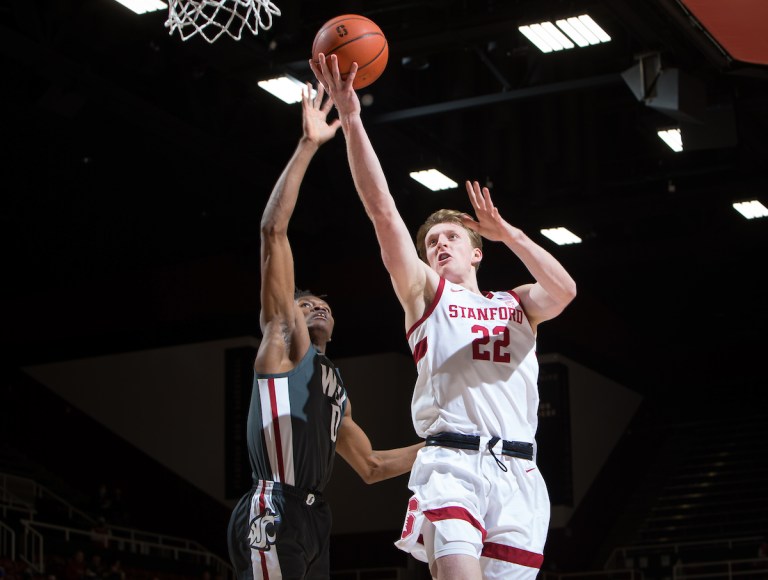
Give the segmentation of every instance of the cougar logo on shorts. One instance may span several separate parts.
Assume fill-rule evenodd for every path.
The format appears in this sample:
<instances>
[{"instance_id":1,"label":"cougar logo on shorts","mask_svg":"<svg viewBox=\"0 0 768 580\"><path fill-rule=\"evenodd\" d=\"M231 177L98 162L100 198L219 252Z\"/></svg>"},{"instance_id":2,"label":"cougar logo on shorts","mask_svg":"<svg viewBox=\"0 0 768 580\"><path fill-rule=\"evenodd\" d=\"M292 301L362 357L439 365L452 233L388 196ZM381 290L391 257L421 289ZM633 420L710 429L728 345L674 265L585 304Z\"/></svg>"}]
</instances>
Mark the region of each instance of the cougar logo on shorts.
<instances>
[{"instance_id":1,"label":"cougar logo on shorts","mask_svg":"<svg viewBox=\"0 0 768 580\"><path fill-rule=\"evenodd\" d=\"M280 522L279 516L268 507L266 511L255 518L250 522L249 541L250 547L262 551L269 551L271 545L275 543L277 527Z\"/></svg>"}]
</instances>

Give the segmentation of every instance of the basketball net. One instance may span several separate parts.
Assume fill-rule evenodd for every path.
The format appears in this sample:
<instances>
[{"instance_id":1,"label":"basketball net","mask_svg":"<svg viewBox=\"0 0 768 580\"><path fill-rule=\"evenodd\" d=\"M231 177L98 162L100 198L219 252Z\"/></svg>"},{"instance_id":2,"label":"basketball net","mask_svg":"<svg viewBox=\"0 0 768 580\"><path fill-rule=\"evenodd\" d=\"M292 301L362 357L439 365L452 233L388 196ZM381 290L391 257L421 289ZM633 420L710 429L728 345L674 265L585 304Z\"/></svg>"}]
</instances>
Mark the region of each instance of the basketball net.
<instances>
[{"instance_id":1,"label":"basketball net","mask_svg":"<svg viewBox=\"0 0 768 580\"><path fill-rule=\"evenodd\" d=\"M225 33L236 40L240 40L243 29L246 27L256 36L259 29L268 30L272 25L273 16L281 16L280 10L271 0L168 0L169 16L165 24L171 36L176 29L184 41L198 33L211 44Z\"/></svg>"}]
</instances>

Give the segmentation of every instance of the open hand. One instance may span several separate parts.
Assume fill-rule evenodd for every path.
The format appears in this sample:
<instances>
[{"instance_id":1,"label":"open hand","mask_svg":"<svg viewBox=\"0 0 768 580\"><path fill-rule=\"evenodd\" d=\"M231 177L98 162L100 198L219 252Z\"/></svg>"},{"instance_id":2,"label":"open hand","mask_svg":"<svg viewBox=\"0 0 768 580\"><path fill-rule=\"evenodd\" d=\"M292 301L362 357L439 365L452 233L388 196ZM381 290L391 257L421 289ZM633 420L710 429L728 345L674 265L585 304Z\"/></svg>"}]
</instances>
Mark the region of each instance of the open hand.
<instances>
[{"instance_id":1,"label":"open hand","mask_svg":"<svg viewBox=\"0 0 768 580\"><path fill-rule=\"evenodd\" d=\"M310 59L310 67L320 83L325 89L334 102L340 117L360 112L360 102L352 86L358 69L357 63L352 63L348 75L343 79L338 67L338 59L335 54L327 58L320 52L317 64Z\"/></svg>"},{"instance_id":2,"label":"open hand","mask_svg":"<svg viewBox=\"0 0 768 580\"><path fill-rule=\"evenodd\" d=\"M492 241L502 241L508 234L511 227L500 215L491 198L489 189L486 187L480 187L479 182L475 182L465 181L467 191L477 219L476 220L465 213L461 218L464 225L470 229L478 233L485 238Z\"/></svg>"},{"instance_id":3,"label":"open hand","mask_svg":"<svg viewBox=\"0 0 768 580\"><path fill-rule=\"evenodd\" d=\"M319 83L316 95L312 98L312 85L308 82L305 89L302 93L303 134L305 139L315 143L319 146L323 144L334 137L340 125L340 121L336 118L330 123L327 122L327 117L333 105L331 98L327 98L323 103L324 89L323 85Z\"/></svg>"}]
</instances>

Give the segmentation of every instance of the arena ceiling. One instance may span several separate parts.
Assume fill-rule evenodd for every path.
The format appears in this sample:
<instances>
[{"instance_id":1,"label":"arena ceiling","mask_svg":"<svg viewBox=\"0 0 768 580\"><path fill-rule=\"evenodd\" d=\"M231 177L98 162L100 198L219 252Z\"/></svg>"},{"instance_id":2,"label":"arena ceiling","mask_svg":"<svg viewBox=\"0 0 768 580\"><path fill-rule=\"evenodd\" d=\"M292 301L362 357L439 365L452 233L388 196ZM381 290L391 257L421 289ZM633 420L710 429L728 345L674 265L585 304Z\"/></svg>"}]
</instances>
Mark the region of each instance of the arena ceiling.
<instances>
[{"instance_id":1,"label":"arena ceiling","mask_svg":"<svg viewBox=\"0 0 768 580\"><path fill-rule=\"evenodd\" d=\"M256 82L283 73L309 81L307 61L315 32L325 20L342 13L364 14L379 24L389 40L390 60L384 75L367 90L364 117L402 214L413 231L430 211L443 207L469 208L462 189L434 194L408 177L410 171L435 166L458 181L474 178L491 185L501 212L559 258L578 280L579 297L561 318L541 327L539 351L560 352L648 394L706 392L760 382L766 311L764 274L768 219L746 221L730 207L734 201L766 198L768 74L761 2L741 0L719 15L697 0L542 1L370 0L365 2L275 1L282 13L271 29L237 42L225 37L213 44L168 35L163 11L139 16L110 0L28 0L0 5L0 52L3 64L3 231L2 342L10 366L258 333L258 225L263 204L300 134L300 111L262 92ZM400 311L379 258L375 237L352 187L341 134L319 153L307 177L291 229L300 285L327 294L337 316L337 332L329 354L336 357L406 349ZM612 36L611 43L543 55L518 32L518 25L588 13ZM498 247L488 245L480 280L485 287L511 286L529 280L526 273ZM550 226L566 226L584 240L580 245L556 247L537 232ZM683 125L686 151L675 154L657 138L656 129ZM638 86L639 68L671 82Z\"/></svg>"}]
</instances>

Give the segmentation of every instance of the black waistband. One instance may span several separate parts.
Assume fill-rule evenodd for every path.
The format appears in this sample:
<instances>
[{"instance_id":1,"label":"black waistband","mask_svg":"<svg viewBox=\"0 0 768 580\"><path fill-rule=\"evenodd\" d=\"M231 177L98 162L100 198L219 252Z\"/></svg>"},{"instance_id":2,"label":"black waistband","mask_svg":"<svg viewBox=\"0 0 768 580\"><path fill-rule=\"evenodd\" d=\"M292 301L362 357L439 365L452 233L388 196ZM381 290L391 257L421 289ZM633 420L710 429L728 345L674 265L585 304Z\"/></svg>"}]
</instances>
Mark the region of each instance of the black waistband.
<instances>
[{"instance_id":1,"label":"black waistband","mask_svg":"<svg viewBox=\"0 0 768 580\"><path fill-rule=\"evenodd\" d=\"M310 506L316 503L323 503L325 500L323 495L320 491L302 489L282 482L270 481L272 490L278 491L286 495L292 496L301 500ZM265 480L257 480L253 482L252 489L254 490L265 484Z\"/></svg>"},{"instance_id":2,"label":"black waistband","mask_svg":"<svg viewBox=\"0 0 768 580\"><path fill-rule=\"evenodd\" d=\"M426 438L426 446L442 446L461 449L474 450L480 450L480 436L474 435L467 435L455 433L444 432L435 435L431 435ZM508 441L504 440L502 443L502 455L531 460L533 459L533 444L528 442ZM492 438L491 440L494 445L498 438Z\"/></svg>"}]
</instances>

